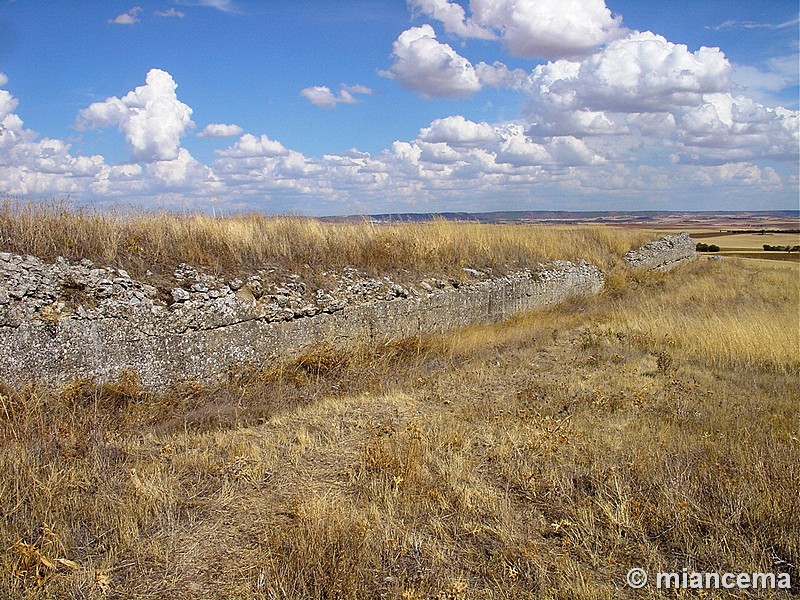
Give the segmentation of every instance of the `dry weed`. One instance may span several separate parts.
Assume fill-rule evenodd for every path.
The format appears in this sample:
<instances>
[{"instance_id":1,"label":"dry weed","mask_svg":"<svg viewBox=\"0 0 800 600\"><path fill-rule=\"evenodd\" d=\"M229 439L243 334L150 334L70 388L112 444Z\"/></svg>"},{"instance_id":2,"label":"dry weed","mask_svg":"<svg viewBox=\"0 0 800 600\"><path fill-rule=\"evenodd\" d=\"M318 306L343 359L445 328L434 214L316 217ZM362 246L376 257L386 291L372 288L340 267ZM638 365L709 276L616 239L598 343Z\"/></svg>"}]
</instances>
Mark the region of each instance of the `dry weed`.
<instances>
[{"instance_id":1,"label":"dry weed","mask_svg":"<svg viewBox=\"0 0 800 600\"><path fill-rule=\"evenodd\" d=\"M646 235L636 231L598 227L555 227L512 225L486 225L438 220L428 223L380 225L367 222L359 224L330 223L301 217L267 217L255 214L220 218L195 214L102 212L69 208L63 204L24 203L8 200L0 201L0 249L51 260L60 255L76 261L85 258L123 268L142 278L148 269L162 276L170 274L181 261L217 274L245 273L271 266L312 276L326 270L355 267L376 275L392 275L398 278L423 275L463 277L462 267L492 270L497 274L556 259L585 260L606 268L616 263L627 250L646 241Z\"/></svg>"}]
</instances>

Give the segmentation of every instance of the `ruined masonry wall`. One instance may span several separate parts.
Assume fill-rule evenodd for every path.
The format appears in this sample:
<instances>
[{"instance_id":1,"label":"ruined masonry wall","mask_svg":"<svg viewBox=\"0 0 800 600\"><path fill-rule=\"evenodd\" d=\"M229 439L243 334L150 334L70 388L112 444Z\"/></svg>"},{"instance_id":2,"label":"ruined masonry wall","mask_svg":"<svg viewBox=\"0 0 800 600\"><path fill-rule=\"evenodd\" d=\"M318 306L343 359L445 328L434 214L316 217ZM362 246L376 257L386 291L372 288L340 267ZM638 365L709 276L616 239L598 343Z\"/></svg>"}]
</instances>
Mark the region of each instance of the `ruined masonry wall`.
<instances>
[{"instance_id":1,"label":"ruined masonry wall","mask_svg":"<svg viewBox=\"0 0 800 600\"><path fill-rule=\"evenodd\" d=\"M558 261L499 278L467 268L468 282L447 282L433 278L405 287L386 277L375 279L350 268L341 273L326 273L327 289L308 290L300 275L290 274L284 278L266 270L245 280L221 281L182 263L173 274L177 285L164 297L152 286L132 278L123 270L96 267L88 259L74 265L60 258L49 264L31 256L0 253L0 379L12 384L36 381L54 386L75 379L115 380L124 370L136 372L144 386L155 389L188 379L211 383L239 364L266 365L277 356L297 352L324 341L343 347L453 329L471 324L499 321L514 314L556 304L571 297L599 292L604 283L604 275L596 266ZM650 243L624 257L631 267L667 269L695 255L694 242L686 233Z\"/></svg>"},{"instance_id":2,"label":"ruined masonry wall","mask_svg":"<svg viewBox=\"0 0 800 600\"><path fill-rule=\"evenodd\" d=\"M175 276L185 284L172 290L172 303L160 301L156 289L131 278L126 272L109 268L99 269L87 261L77 265L61 260L49 265L33 257L0 253L0 378L15 384L35 380L56 385L74 379L94 377L100 381L116 379L122 371L135 371L145 387L156 388L187 379L211 383L239 363L265 365L277 355L296 352L324 340L343 347L500 320L518 312L555 304L572 296L597 292L603 285L603 273L593 265L553 262L535 273L528 271L494 279L473 271L475 280L461 285L430 279L409 290L385 278L377 280L350 274L343 276L341 289L316 293L311 302L297 277L280 287L263 290L259 279L218 283L182 264Z\"/></svg>"},{"instance_id":3,"label":"ruined masonry wall","mask_svg":"<svg viewBox=\"0 0 800 600\"><path fill-rule=\"evenodd\" d=\"M636 250L631 250L625 255L624 259L629 266L636 268L654 269L666 271L685 261L696 257L696 242L685 232L678 235L668 235L661 239L649 243Z\"/></svg>"}]
</instances>

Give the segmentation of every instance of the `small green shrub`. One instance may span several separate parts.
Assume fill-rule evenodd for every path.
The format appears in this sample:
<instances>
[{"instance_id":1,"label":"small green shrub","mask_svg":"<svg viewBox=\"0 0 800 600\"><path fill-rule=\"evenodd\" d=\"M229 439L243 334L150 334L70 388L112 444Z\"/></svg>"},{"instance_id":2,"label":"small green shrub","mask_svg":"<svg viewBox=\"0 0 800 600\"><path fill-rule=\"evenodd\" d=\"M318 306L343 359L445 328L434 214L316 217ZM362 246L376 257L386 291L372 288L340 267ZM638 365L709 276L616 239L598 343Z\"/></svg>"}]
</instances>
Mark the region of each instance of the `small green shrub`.
<instances>
[{"instance_id":1,"label":"small green shrub","mask_svg":"<svg viewBox=\"0 0 800 600\"><path fill-rule=\"evenodd\" d=\"M787 245L783 246L764 244L763 247L764 251L775 251L796 252L800 252L800 245L791 246Z\"/></svg>"}]
</instances>

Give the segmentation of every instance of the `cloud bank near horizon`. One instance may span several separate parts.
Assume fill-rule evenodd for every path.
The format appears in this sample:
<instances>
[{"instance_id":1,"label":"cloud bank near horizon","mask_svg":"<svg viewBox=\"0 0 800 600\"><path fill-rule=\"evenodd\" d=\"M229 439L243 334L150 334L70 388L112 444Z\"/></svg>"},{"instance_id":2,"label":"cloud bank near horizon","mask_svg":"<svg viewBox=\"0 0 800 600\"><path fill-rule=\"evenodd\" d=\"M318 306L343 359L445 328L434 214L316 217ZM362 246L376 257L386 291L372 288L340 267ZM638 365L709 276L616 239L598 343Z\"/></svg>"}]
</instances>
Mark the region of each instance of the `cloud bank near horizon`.
<instances>
[{"instance_id":1,"label":"cloud bank near horizon","mask_svg":"<svg viewBox=\"0 0 800 600\"><path fill-rule=\"evenodd\" d=\"M473 63L440 37L431 22L408 28L391 44L390 65L379 73L426 99L471 97L490 86L518 95L521 108L516 118L500 122L473 121L457 113L421 125L414 139L398 140L375 154L357 150L313 157L291 149L263 132L247 132L236 124L204 123L194 137L235 141L216 150L207 165L195 159L181 141L197 129L192 108L180 99L179 86L170 73L157 67L146 72L143 85L80 109L74 121L78 132L114 128L124 136L130 160L112 165L101 155L85 156L64 140L41 137L26 127L16 111L23 101L0 89L0 192L21 198L68 194L77 198L132 202L153 206L204 206L212 195L225 200L232 209L259 207L281 211L305 207L312 213L381 212L392 210L462 209L466 200L486 208L520 207L532 197L582 197L590 207L596 194L610 194L631 200L645 194L655 203L681 197L691 207L691 196L726 189L740 201L748 194L778 194L780 198L797 197L800 112L752 99L737 83L736 68L719 48L701 47L694 51L653 32L628 30L601 0L565 0L531 3L520 0L472 0L469 15L461 5L445 0L411 0L413 12L437 23L452 39L480 40L521 58L543 58L528 69L510 68L501 61ZM315 106L329 109L368 100L374 89L342 84L336 92L325 86L306 87L298 93ZM0 72L1 89L10 83ZM133 20L141 11L124 12Z\"/></svg>"}]
</instances>

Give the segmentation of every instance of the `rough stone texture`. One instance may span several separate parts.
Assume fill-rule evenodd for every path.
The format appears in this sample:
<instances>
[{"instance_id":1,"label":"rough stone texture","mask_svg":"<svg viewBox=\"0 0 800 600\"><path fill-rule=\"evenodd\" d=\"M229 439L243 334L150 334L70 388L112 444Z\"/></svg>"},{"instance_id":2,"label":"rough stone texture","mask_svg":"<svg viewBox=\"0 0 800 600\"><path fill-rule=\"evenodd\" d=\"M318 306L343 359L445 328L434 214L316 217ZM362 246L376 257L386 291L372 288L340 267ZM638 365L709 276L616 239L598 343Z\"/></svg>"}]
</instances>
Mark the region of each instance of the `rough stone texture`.
<instances>
[{"instance_id":1,"label":"rough stone texture","mask_svg":"<svg viewBox=\"0 0 800 600\"><path fill-rule=\"evenodd\" d=\"M262 271L247 278L224 281L181 263L173 274L175 286L166 293L133 278L123 270L94 266L88 259L74 265L60 258L50 264L33 257L0 252L0 379L15 385L33 380L53 386L73 379L94 378L99 381L115 380L123 371L134 371L147 388L157 388L182 380L215 381L237 365L265 366L277 356L300 351L322 341L345 347L500 320L516 313L555 304L570 297L598 292L605 282L601 270L591 265L558 261L499 278L473 269L465 269L466 283L432 278L403 286L387 277L373 279L355 269L323 273L324 288L311 290L298 274ZM695 256L695 243L686 233L652 242L624 257L634 267L666 269Z\"/></svg>"},{"instance_id":2,"label":"rough stone texture","mask_svg":"<svg viewBox=\"0 0 800 600\"><path fill-rule=\"evenodd\" d=\"M499 320L518 312L554 304L572 296L597 292L603 287L603 273L594 266L559 261L497 279L472 269L464 271L470 279L466 283L430 278L406 287L387 278L369 278L355 269L326 274L327 289L309 290L299 275L289 274L279 285L266 271L243 280L222 281L181 263L174 272L175 287L166 294L132 278L123 270L95 267L89 260L73 265L60 258L50 265L34 257L0 253L0 378L15 384L33 380L53 385L80 378L114 380L122 371L135 371L145 387L156 388L181 380L213 381L238 364L265 365L277 355L300 351L324 340L343 347Z\"/></svg>"},{"instance_id":3,"label":"rough stone texture","mask_svg":"<svg viewBox=\"0 0 800 600\"><path fill-rule=\"evenodd\" d=\"M623 259L632 267L649 269L668 270L687 260L695 259L696 255L696 243L688 233L684 232L678 235L669 235L659 240L651 242L636 250L630 250Z\"/></svg>"}]
</instances>

